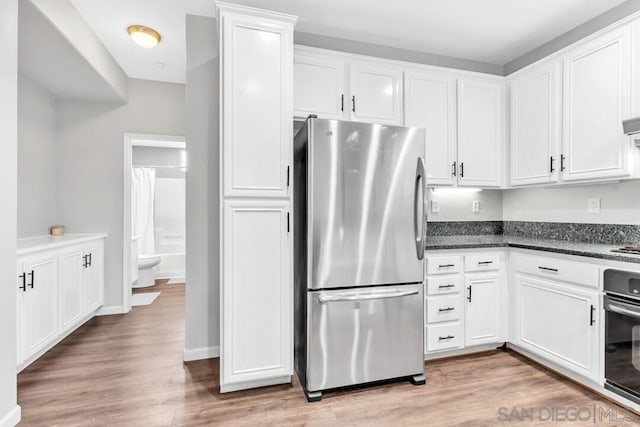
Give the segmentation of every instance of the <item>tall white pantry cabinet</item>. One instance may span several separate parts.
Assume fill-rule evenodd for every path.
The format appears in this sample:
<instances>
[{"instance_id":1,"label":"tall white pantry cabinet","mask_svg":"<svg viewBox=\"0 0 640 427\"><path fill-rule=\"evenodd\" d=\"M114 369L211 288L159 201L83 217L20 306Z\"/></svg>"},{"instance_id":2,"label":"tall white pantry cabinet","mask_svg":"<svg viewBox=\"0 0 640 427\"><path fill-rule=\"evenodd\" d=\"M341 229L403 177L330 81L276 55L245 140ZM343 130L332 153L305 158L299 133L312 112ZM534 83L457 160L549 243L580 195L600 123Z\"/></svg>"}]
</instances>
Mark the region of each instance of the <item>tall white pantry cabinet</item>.
<instances>
[{"instance_id":1,"label":"tall white pantry cabinet","mask_svg":"<svg viewBox=\"0 0 640 427\"><path fill-rule=\"evenodd\" d=\"M290 179L293 157L293 30L298 17L218 2L220 45L221 133L220 196L221 222L221 371L220 386L222 392L290 382L293 371L293 297L291 199L293 193Z\"/></svg>"}]
</instances>

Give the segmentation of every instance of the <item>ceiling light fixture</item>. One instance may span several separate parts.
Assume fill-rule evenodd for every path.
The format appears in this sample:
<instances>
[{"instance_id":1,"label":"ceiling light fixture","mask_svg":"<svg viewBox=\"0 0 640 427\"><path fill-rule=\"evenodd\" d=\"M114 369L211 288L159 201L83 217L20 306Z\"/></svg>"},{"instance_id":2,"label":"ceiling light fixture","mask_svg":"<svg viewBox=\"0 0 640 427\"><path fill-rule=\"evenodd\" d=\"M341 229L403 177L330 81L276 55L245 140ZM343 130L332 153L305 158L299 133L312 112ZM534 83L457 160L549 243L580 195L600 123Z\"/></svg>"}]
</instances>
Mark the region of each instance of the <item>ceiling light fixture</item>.
<instances>
[{"instance_id":1,"label":"ceiling light fixture","mask_svg":"<svg viewBox=\"0 0 640 427\"><path fill-rule=\"evenodd\" d=\"M156 46L161 40L161 35L156 31L152 28L140 25L132 25L127 28L128 33L135 43L139 45L144 48L152 48Z\"/></svg>"}]
</instances>

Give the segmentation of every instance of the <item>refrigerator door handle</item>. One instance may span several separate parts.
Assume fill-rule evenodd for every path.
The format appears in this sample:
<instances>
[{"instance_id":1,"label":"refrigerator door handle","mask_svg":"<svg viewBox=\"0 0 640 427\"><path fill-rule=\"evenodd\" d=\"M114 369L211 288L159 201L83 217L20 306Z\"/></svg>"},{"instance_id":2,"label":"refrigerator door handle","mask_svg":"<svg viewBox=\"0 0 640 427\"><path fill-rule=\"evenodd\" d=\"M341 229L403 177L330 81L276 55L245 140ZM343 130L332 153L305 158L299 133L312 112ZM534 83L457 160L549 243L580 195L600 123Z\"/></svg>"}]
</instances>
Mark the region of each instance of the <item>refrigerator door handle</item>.
<instances>
[{"instance_id":1,"label":"refrigerator door handle","mask_svg":"<svg viewBox=\"0 0 640 427\"><path fill-rule=\"evenodd\" d=\"M426 184L424 159L420 156L417 162L416 175L414 185L414 213L414 236L416 245L417 259L422 260L424 256L424 242L426 235L426 222L427 208L425 200L426 198ZM418 218L419 194L421 189L422 196L422 215L420 219ZM420 220L421 224L418 223Z\"/></svg>"},{"instance_id":2,"label":"refrigerator door handle","mask_svg":"<svg viewBox=\"0 0 640 427\"><path fill-rule=\"evenodd\" d=\"M319 295L318 300L320 303L337 302L361 301L381 299L386 299L404 297L418 294L419 290L413 290L409 291L399 291L385 292L362 294L355 294L351 293L347 294L323 295Z\"/></svg>"}]
</instances>

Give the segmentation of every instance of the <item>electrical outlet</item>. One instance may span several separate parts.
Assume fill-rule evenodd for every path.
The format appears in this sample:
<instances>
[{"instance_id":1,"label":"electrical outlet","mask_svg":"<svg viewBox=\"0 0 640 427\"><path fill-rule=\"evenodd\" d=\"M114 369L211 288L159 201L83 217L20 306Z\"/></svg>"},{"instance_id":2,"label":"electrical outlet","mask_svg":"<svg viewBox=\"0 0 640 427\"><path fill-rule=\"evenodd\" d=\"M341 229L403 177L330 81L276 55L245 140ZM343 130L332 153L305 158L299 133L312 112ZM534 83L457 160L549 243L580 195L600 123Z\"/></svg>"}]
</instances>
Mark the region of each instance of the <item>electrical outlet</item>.
<instances>
[{"instance_id":1,"label":"electrical outlet","mask_svg":"<svg viewBox=\"0 0 640 427\"><path fill-rule=\"evenodd\" d=\"M431 212L434 213L439 213L440 209L439 208L439 201L435 200L432 200L431 203Z\"/></svg>"},{"instance_id":2,"label":"electrical outlet","mask_svg":"<svg viewBox=\"0 0 640 427\"><path fill-rule=\"evenodd\" d=\"M590 213L600 213L601 211L601 199L599 198L588 198L587 203L587 212Z\"/></svg>"},{"instance_id":3,"label":"electrical outlet","mask_svg":"<svg viewBox=\"0 0 640 427\"><path fill-rule=\"evenodd\" d=\"M475 199L472 203L472 212L476 213L480 211L480 202L476 200Z\"/></svg>"}]
</instances>

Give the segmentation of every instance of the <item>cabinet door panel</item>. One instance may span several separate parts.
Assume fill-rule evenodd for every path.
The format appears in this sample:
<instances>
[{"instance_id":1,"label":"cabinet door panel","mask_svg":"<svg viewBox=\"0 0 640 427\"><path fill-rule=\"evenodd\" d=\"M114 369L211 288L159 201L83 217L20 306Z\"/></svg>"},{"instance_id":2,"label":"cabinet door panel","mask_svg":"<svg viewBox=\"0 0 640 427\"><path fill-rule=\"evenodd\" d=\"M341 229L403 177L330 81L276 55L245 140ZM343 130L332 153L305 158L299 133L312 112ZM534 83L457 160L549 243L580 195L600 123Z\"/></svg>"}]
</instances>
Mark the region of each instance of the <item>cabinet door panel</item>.
<instances>
[{"instance_id":1,"label":"cabinet door panel","mask_svg":"<svg viewBox=\"0 0 640 427\"><path fill-rule=\"evenodd\" d=\"M558 153L561 134L560 126L561 102L561 78L559 61L543 65L512 81L511 86L511 113L510 117L511 133L511 185L523 185L555 182L560 168L560 159Z\"/></svg>"},{"instance_id":2,"label":"cabinet door panel","mask_svg":"<svg viewBox=\"0 0 640 427\"><path fill-rule=\"evenodd\" d=\"M402 125L402 95L401 91L402 79L402 71L373 65L369 66L357 64L350 66L350 86L351 98L348 103L351 113L351 119L355 121L385 124Z\"/></svg>"},{"instance_id":3,"label":"cabinet door panel","mask_svg":"<svg viewBox=\"0 0 640 427\"><path fill-rule=\"evenodd\" d=\"M18 367L25 359L27 357L25 356L26 332L25 324L26 320L25 305L24 298L25 300L25 291L22 287L26 285L26 277L24 280L21 276L24 272L23 262L18 259L17 266L17 275L16 310L16 358Z\"/></svg>"},{"instance_id":4,"label":"cabinet door panel","mask_svg":"<svg viewBox=\"0 0 640 427\"><path fill-rule=\"evenodd\" d=\"M481 275L477 275L467 275L466 280L465 342L467 346L481 344L497 342L501 340L500 326L500 298L499 279L497 274L489 274Z\"/></svg>"},{"instance_id":5,"label":"cabinet door panel","mask_svg":"<svg viewBox=\"0 0 640 427\"><path fill-rule=\"evenodd\" d=\"M60 275L59 279L60 289L60 299L61 303L60 320L62 330L67 330L79 321L84 315L83 271L83 254L82 247L65 251L60 256Z\"/></svg>"},{"instance_id":6,"label":"cabinet door panel","mask_svg":"<svg viewBox=\"0 0 640 427\"><path fill-rule=\"evenodd\" d=\"M222 54L223 72L222 80L224 191L224 197L272 197L283 198L287 196L286 168L291 162L292 120L293 116L291 87L293 63L291 44L291 25L273 21L273 26L268 22L258 22L250 17L224 16L223 21L223 50Z\"/></svg>"},{"instance_id":7,"label":"cabinet door panel","mask_svg":"<svg viewBox=\"0 0 640 427\"><path fill-rule=\"evenodd\" d=\"M576 180L619 177L628 175L626 159L629 147L629 138L622 133L621 121L630 116L631 70L631 30L627 27L619 29L574 50L567 55L564 61L564 126L563 149L566 159L562 180Z\"/></svg>"},{"instance_id":8,"label":"cabinet door panel","mask_svg":"<svg viewBox=\"0 0 640 427\"><path fill-rule=\"evenodd\" d=\"M104 292L103 279L103 245L101 241L84 247L84 251L89 257L89 262L87 266L84 270L84 313L85 315L93 312L103 305L103 296Z\"/></svg>"},{"instance_id":9,"label":"cabinet door panel","mask_svg":"<svg viewBox=\"0 0 640 427\"><path fill-rule=\"evenodd\" d=\"M456 142L456 101L455 97L456 85L456 78L438 75L405 73L405 126L426 128L426 155L425 159L426 167L427 183L431 185L453 185L455 181L455 171L454 167Z\"/></svg>"},{"instance_id":10,"label":"cabinet door panel","mask_svg":"<svg viewBox=\"0 0 640 427\"><path fill-rule=\"evenodd\" d=\"M296 117L305 118L312 114L316 115L321 118L338 119L343 119L345 108L349 101L345 92L345 68L342 62L312 58L302 55L296 55L294 66L294 104Z\"/></svg>"},{"instance_id":11,"label":"cabinet door panel","mask_svg":"<svg viewBox=\"0 0 640 427\"><path fill-rule=\"evenodd\" d=\"M58 331L58 308L59 304L58 281L58 259L56 254L46 254L24 260L24 269L27 274L27 290L24 295L25 311L25 359L36 353L57 337Z\"/></svg>"},{"instance_id":12,"label":"cabinet door panel","mask_svg":"<svg viewBox=\"0 0 640 427\"><path fill-rule=\"evenodd\" d=\"M223 237L224 241L222 299L223 325L222 352L222 386L239 382L266 379L292 374L292 312L291 257L290 234L287 230L288 203L244 202L225 202Z\"/></svg>"},{"instance_id":13,"label":"cabinet door panel","mask_svg":"<svg viewBox=\"0 0 640 427\"><path fill-rule=\"evenodd\" d=\"M504 125L503 116L503 91L501 83L496 83L472 80L458 80L458 143L459 181L460 185L487 187L497 187L501 185L501 180L503 167L502 150Z\"/></svg>"},{"instance_id":14,"label":"cabinet door panel","mask_svg":"<svg viewBox=\"0 0 640 427\"><path fill-rule=\"evenodd\" d=\"M519 293L518 312L519 344L528 350L592 379L597 380L598 352L596 324L599 304L597 294L566 287L561 285L518 275L517 282Z\"/></svg>"}]
</instances>

